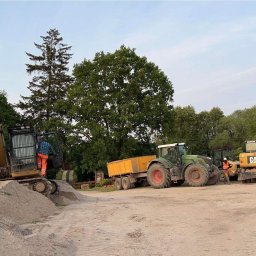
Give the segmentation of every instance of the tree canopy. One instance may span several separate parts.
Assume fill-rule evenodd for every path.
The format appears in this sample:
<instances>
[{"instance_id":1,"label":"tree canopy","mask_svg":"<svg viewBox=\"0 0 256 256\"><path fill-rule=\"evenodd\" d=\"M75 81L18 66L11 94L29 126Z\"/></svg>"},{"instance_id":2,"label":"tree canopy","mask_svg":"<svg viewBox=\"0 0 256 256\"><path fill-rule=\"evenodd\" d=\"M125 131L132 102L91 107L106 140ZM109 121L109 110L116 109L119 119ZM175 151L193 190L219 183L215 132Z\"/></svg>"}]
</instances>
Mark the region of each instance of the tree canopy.
<instances>
[{"instance_id":1,"label":"tree canopy","mask_svg":"<svg viewBox=\"0 0 256 256\"><path fill-rule=\"evenodd\" d=\"M136 54L134 49L122 46L113 53L107 53L101 52L97 53L92 61L86 59L81 63L74 66L73 75L75 79L68 96L71 108L68 114L75 124L76 133L82 136L92 157L87 163L87 169L103 167L107 161L120 159L134 155L139 147L149 148L153 137L163 133L170 121L172 111L173 85L166 75L153 63L148 61L145 57L141 57Z\"/></svg>"},{"instance_id":2,"label":"tree canopy","mask_svg":"<svg viewBox=\"0 0 256 256\"><path fill-rule=\"evenodd\" d=\"M22 96L22 101L20 101L19 106L24 112L24 116L34 124L37 123L39 127L46 130L60 128L63 123L65 115L63 111L63 102L65 101L68 87L72 80L71 76L67 74L68 70L68 64L72 54L69 53L71 47L63 43L63 39L57 29L50 29L45 36L41 36L43 41L41 44L33 43L40 52L39 56L30 53L26 53L32 63L33 64L26 64L28 74L35 74L30 82L28 88L31 94L30 96Z\"/></svg>"},{"instance_id":3,"label":"tree canopy","mask_svg":"<svg viewBox=\"0 0 256 256\"><path fill-rule=\"evenodd\" d=\"M6 127L15 126L19 121L20 117L18 113L16 111L13 105L8 102L7 95L4 91L0 91L0 124Z\"/></svg>"}]
</instances>

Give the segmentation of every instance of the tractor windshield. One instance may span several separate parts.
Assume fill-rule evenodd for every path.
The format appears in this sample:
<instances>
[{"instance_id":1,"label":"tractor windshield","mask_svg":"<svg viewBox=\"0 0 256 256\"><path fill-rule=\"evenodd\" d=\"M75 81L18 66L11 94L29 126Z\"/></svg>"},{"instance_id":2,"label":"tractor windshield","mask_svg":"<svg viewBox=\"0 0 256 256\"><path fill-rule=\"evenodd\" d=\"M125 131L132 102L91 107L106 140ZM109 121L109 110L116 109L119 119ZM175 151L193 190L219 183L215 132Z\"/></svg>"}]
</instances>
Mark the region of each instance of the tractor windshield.
<instances>
[{"instance_id":1,"label":"tractor windshield","mask_svg":"<svg viewBox=\"0 0 256 256\"><path fill-rule=\"evenodd\" d=\"M177 152L176 147L165 147L167 148L162 148L160 149L161 153L161 156L166 159L172 162L172 163L176 163L178 158L178 156Z\"/></svg>"},{"instance_id":2,"label":"tractor windshield","mask_svg":"<svg viewBox=\"0 0 256 256\"><path fill-rule=\"evenodd\" d=\"M185 155L186 155L187 151L186 153L186 149L185 144L181 144L183 145L178 145L179 149L179 152L180 156Z\"/></svg>"},{"instance_id":3,"label":"tractor windshield","mask_svg":"<svg viewBox=\"0 0 256 256\"><path fill-rule=\"evenodd\" d=\"M162 157L168 154L167 148L168 150L167 146L166 148L159 148L159 157Z\"/></svg>"}]
</instances>

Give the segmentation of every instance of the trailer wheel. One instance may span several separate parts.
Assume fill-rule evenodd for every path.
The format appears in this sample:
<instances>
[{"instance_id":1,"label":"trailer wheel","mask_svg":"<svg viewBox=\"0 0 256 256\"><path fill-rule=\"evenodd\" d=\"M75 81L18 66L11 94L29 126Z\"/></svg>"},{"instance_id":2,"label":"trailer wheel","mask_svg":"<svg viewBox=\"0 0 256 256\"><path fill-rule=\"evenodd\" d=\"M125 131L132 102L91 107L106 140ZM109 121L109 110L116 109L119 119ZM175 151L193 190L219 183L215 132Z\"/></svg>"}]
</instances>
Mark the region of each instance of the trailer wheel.
<instances>
[{"instance_id":1,"label":"trailer wheel","mask_svg":"<svg viewBox=\"0 0 256 256\"><path fill-rule=\"evenodd\" d=\"M149 168L147 174L147 178L148 182L153 188L157 188L157 189L161 188L165 188L169 187L171 183L171 179L169 170L165 168L162 164L158 163L154 164L152 164Z\"/></svg>"},{"instance_id":2,"label":"trailer wheel","mask_svg":"<svg viewBox=\"0 0 256 256\"><path fill-rule=\"evenodd\" d=\"M131 183L129 177L123 177L122 180L122 186L124 190L127 190L131 188Z\"/></svg>"},{"instance_id":3,"label":"trailer wheel","mask_svg":"<svg viewBox=\"0 0 256 256\"><path fill-rule=\"evenodd\" d=\"M193 165L188 166L186 170L185 171L185 179L187 183L191 186L197 187L206 185L209 179L209 174L208 170L204 167L200 165L196 164L191 164Z\"/></svg>"},{"instance_id":4,"label":"trailer wheel","mask_svg":"<svg viewBox=\"0 0 256 256\"><path fill-rule=\"evenodd\" d=\"M117 190L122 190L123 186L122 188L122 182L121 178L116 178L115 181L115 186Z\"/></svg>"}]
</instances>

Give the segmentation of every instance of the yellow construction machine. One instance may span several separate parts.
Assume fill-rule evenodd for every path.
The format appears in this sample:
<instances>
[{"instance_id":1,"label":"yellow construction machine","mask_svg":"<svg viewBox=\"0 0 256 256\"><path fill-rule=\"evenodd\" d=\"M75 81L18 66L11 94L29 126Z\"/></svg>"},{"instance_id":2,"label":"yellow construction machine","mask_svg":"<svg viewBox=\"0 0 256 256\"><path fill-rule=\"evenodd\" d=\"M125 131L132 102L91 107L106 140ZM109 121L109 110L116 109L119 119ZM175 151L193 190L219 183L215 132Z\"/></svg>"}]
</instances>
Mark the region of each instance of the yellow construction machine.
<instances>
[{"instance_id":1,"label":"yellow construction machine","mask_svg":"<svg viewBox=\"0 0 256 256\"><path fill-rule=\"evenodd\" d=\"M47 195L55 193L57 190L57 184L53 181L41 176L41 172L37 165L37 154L36 150L38 142L40 136L48 137L49 141L55 135L50 133L42 135L35 132L34 128L28 127L15 127L13 128L9 128L8 131L10 146L8 150L7 150L2 129L0 127L0 180L17 180L19 183L27 185L30 188L47 196ZM49 156L47 169L53 168L60 168L62 164L62 157L60 151L52 141L52 146L55 146L55 152L54 156Z\"/></svg>"},{"instance_id":2,"label":"yellow construction machine","mask_svg":"<svg viewBox=\"0 0 256 256\"><path fill-rule=\"evenodd\" d=\"M240 153L239 157L240 169L238 177L238 180L246 183L249 182L255 182L256 180L256 141L247 141L246 144L246 152L242 153Z\"/></svg>"}]
</instances>

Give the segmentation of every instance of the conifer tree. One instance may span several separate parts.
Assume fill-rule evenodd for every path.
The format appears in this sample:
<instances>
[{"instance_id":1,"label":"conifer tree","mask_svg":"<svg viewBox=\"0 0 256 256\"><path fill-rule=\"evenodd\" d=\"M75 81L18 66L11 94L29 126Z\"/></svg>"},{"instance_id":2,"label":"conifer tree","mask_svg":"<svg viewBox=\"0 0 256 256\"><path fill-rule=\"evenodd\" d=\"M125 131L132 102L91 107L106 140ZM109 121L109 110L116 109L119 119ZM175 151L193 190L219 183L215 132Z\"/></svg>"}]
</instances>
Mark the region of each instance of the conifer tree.
<instances>
[{"instance_id":1,"label":"conifer tree","mask_svg":"<svg viewBox=\"0 0 256 256\"><path fill-rule=\"evenodd\" d=\"M70 51L71 47L63 43L63 39L57 29L50 29L45 36L41 36L43 41L42 44L33 43L41 53L36 55L26 52L32 64L26 64L27 68L27 73L30 75L34 75L32 79L29 83L28 89L30 90L31 94L30 96L22 96L22 100L18 104L19 108L23 110L24 116L33 124L37 123L41 128L46 130L56 128L60 128L63 124L65 112L62 108L64 100L65 102L67 90L73 78L68 73L68 64L71 57Z\"/></svg>"}]
</instances>

